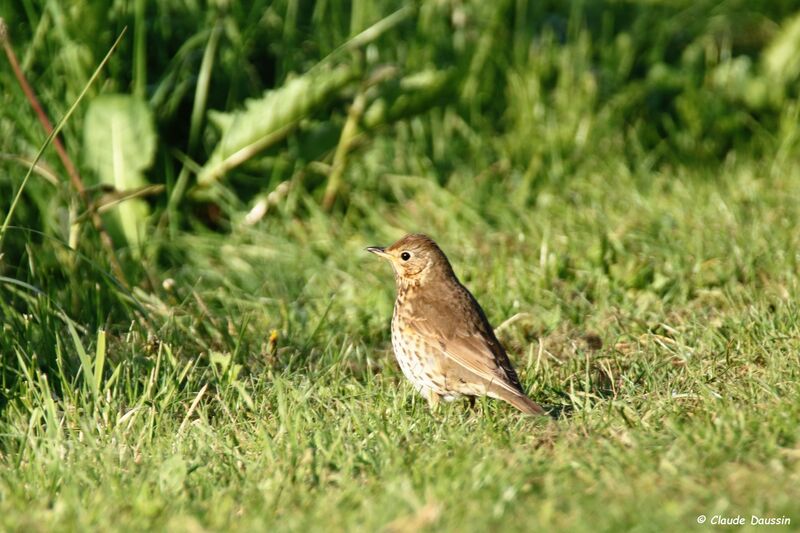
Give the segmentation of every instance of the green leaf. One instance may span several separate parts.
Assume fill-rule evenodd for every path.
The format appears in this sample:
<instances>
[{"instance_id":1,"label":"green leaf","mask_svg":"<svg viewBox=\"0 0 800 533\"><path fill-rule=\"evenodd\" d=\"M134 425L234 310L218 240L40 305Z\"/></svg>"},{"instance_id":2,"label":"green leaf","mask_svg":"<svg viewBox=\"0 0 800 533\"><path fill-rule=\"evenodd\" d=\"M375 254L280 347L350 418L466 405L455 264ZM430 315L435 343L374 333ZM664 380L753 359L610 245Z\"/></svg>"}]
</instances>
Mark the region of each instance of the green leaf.
<instances>
[{"instance_id":1,"label":"green leaf","mask_svg":"<svg viewBox=\"0 0 800 533\"><path fill-rule=\"evenodd\" d=\"M353 68L344 66L333 69L319 67L288 81L282 87L266 92L261 98L247 101L245 109L229 114L211 113L212 121L222 128L222 137L198 176L198 183L204 185L216 180L230 170L286 136L300 120L325 107L331 99L356 78L357 74Z\"/></svg>"},{"instance_id":2,"label":"green leaf","mask_svg":"<svg viewBox=\"0 0 800 533\"><path fill-rule=\"evenodd\" d=\"M152 165L156 146L156 135L151 111L142 99L129 95L102 95L91 102L86 117L84 131L84 149L88 164L97 174L102 183L111 184L117 191L125 191L147 186L147 182L143 173ZM121 203L113 210L113 214L134 254L138 255L145 232L145 224L149 211L147 203L140 199L132 199Z\"/></svg>"}]
</instances>

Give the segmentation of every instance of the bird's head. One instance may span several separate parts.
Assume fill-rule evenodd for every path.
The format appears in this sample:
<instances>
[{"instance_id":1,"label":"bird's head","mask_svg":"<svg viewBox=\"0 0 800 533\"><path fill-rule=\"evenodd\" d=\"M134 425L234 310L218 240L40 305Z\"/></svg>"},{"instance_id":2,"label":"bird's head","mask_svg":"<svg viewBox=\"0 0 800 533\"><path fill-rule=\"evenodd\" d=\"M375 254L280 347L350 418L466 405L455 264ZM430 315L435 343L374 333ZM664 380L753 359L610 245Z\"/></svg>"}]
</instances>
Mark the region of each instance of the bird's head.
<instances>
[{"instance_id":1,"label":"bird's head","mask_svg":"<svg viewBox=\"0 0 800 533\"><path fill-rule=\"evenodd\" d=\"M432 239L422 234L409 234L387 247L369 247L365 249L389 261L399 282L414 282L421 283L439 274L452 274L452 269L446 256Z\"/></svg>"}]
</instances>

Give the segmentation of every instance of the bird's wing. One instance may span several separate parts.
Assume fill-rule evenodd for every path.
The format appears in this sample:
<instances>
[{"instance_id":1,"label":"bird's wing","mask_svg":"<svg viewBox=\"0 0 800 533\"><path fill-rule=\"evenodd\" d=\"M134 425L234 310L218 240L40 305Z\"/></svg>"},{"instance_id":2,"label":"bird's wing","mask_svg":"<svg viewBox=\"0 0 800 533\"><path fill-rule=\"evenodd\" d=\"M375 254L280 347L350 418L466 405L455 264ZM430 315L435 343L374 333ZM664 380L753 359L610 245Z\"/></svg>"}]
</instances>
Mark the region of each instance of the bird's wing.
<instances>
[{"instance_id":1,"label":"bird's wing","mask_svg":"<svg viewBox=\"0 0 800 533\"><path fill-rule=\"evenodd\" d=\"M483 379L487 381L487 385L497 386L517 396L524 395L515 373L506 354L497 341L497 346L493 346L482 336L473 334L466 336L460 336L446 340L440 344L440 348L449 359Z\"/></svg>"},{"instance_id":2,"label":"bird's wing","mask_svg":"<svg viewBox=\"0 0 800 533\"><path fill-rule=\"evenodd\" d=\"M410 324L420 334L427 338L430 344L440 349L445 356L459 367L465 369L479 378L487 382L487 388L494 386L501 388L516 396L525 396L516 374L502 346L494 335L490 325L484 316L480 316L480 322L474 330L467 331L455 329L430 318L420 317L409 320Z\"/></svg>"}]
</instances>

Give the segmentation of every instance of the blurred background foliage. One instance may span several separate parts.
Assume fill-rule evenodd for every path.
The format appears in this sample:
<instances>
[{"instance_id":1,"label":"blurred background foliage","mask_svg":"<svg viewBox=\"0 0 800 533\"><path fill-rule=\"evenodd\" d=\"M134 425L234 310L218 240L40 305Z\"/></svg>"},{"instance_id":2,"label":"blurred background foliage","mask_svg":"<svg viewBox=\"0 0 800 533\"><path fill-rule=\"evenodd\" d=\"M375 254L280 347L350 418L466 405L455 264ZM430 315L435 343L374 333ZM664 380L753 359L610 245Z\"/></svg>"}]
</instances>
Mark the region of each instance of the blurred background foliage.
<instances>
[{"instance_id":1,"label":"blurred background foliage","mask_svg":"<svg viewBox=\"0 0 800 533\"><path fill-rule=\"evenodd\" d=\"M24 191L3 243L0 273L8 279L1 351L23 353L51 350L56 341L43 323L32 334L25 318L34 289L50 296L71 318L89 328L147 318L142 301L160 291L163 273L193 267L192 276L247 291L263 289L240 256L259 262L265 253L284 277L270 289L295 300L302 291L305 269L286 279L301 260L315 269L353 234L380 235L425 219L431 226L514 231L515 214L537 208L578 174L611 187L624 175L645 187L658 172L724 183L724 167L742 160L770 161L766 172L797 156L800 16L796 1L678 0L565 2L514 0L479 2L435 0L421 2L260 0L251 2L163 0L70 2L1 0L0 10L19 61L53 123L67 112L122 29L128 33L63 131L64 144L90 190L91 209L100 209L130 286L109 275L109 257L52 148L48 149ZM6 61L0 67L0 212L7 213L28 166L46 137ZM246 227L270 234L274 250L258 252ZM288 242L302 243L304 249L281 256ZM222 325L210 338L231 340ZM424 209L407 215L410 197ZM236 242L237 254L226 254L224 245ZM570 270L568 256L558 269Z\"/></svg>"},{"instance_id":2,"label":"blurred background foliage","mask_svg":"<svg viewBox=\"0 0 800 533\"><path fill-rule=\"evenodd\" d=\"M154 228L168 207L172 228L185 228L196 219L207 225L221 225L287 180L326 208L347 209L347 188L381 194L386 172L421 175L444 181L462 160L478 173L499 161L503 179L519 190L521 201L531 201L539 185L567 180L578 164L601 155L621 154L634 166L645 156L652 167L712 164L734 153L757 156L780 149L787 155L796 141L800 22L795 1L528 2L523 0L492 2L433 1L400 5L395 2L192 2L128 2L4 2L0 5L20 60L52 119L64 114L123 27L131 29L74 119L67 124L63 135L70 153L91 182L105 179L92 163L93 135L104 135L86 116L94 99L115 92L144 101L155 123L157 154L145 174L148 183L166 185L165 193L151 198ZM3 199L10 198L24 169L7 157L32 158L45 136L6 65L2 67L1 135ZM377 166L368 156L407 127L429 141L417 164L386 154ZM52 232L58 209L32 209L16 218L19 224ZM42 206L60 195L58 186L39 182L25 194L29 204ZM44 163L60 176L59 163L48 154ZM68 205L63 189L55 206Z\"/></svg>"}]
</instances>

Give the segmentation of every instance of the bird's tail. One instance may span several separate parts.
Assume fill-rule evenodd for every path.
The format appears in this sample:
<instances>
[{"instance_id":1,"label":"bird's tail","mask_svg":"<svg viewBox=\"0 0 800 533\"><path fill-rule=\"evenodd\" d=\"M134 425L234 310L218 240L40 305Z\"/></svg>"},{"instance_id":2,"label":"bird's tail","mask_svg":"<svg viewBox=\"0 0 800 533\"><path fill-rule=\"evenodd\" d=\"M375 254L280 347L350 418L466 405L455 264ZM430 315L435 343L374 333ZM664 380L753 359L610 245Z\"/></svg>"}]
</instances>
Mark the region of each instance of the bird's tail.
<instances>
[{"instance_id":1,"label":"bird's tail","mask_svg":"<svg viewBox=\"0 0 800 533\"><path fill-rule=\"evenodd\" d=\"M547 415L546 411L538 404L533 401L525 395L515 395L509 394L505 397L503 399L522 412L529 415Z\"/></svg>"}]
</instances>

